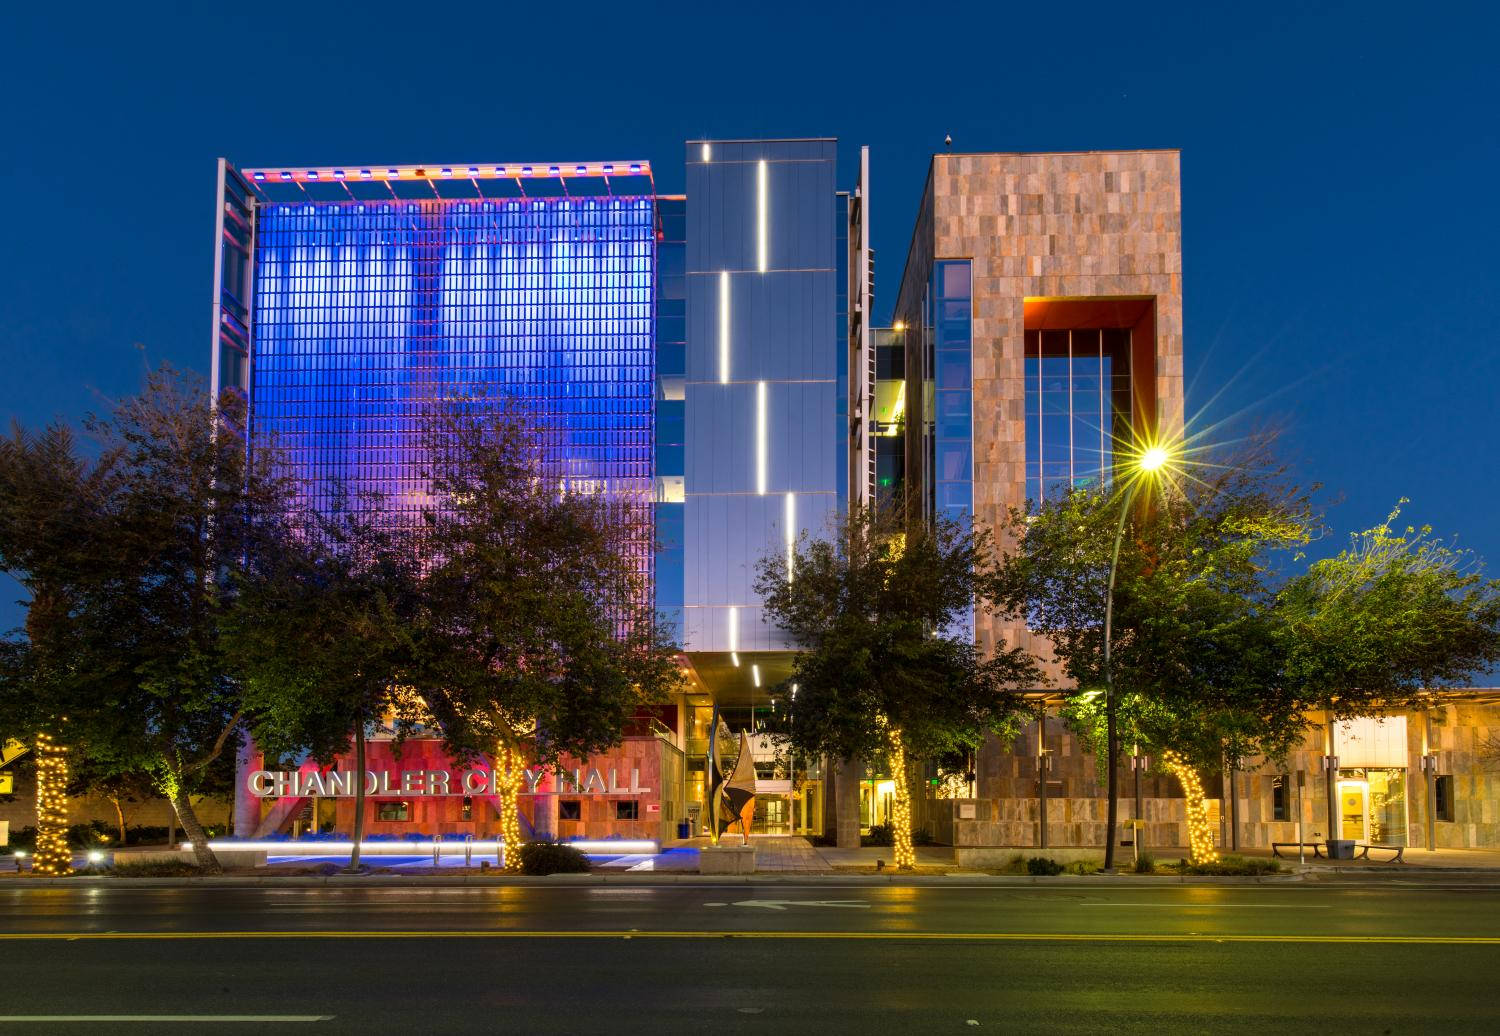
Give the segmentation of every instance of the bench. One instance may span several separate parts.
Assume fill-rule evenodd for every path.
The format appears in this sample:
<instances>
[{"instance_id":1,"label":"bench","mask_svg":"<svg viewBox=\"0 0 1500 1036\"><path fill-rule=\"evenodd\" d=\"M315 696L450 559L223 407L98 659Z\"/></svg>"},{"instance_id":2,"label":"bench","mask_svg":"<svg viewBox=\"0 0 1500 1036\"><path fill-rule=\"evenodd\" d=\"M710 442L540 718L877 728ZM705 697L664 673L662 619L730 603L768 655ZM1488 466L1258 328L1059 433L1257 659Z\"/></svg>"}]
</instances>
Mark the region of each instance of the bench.
<instances>
[{"instance_id":1,"label":"bench","mask_svg":"<svg viewBox=\"0 0 1500 1036\"><path fill-rule=\"evenodd\" d=\"M1319 858L1323 857L1321 842L1273 842L1271 847L1274 856L1282 857L1280 849L1284 848L1293 849L1299 849L1303 847L1310 847L1313 851L1315 856Z\"/></svg>"},{"instance_id":2,"label":"bench","mask_svg":"<svg viewBox=\"0 0 1500 1036\"><path fill-rule=\"evenodd\" d=\"M1374 850L1382 850L1392 852L1393 856L1385 862L1404 863L1403 855L1405 846L1373 843L1357 843L1355 857L1370 860L1369 851Z\"/></svg>"}]
</instances>

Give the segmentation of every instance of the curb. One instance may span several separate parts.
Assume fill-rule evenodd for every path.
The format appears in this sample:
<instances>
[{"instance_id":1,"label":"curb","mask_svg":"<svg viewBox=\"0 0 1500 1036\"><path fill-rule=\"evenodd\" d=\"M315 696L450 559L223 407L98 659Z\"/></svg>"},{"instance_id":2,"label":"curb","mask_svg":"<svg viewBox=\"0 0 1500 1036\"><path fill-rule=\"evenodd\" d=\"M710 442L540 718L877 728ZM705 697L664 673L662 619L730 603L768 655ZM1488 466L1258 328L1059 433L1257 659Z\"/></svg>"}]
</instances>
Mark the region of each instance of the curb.
<instances>
[{"instance_id":1,"label":"curb","mask_svg":"<svg viewBox=\"0 0 1500 1036\"><path fill-rule=\"evenodd\" d=\"M526 877L368 875L364 876L246 876L127 878L88 876L24 879L9 888L83 887L88 888L355 888L527 887L659 886L792 885L825 884L872 886L940 887L945 886L1127 886L1288 884L1305 882L1307 876L1295 873L1251 876L1139 876L923 875L901 876L786 873L745 875L658 874L650 875L562 875Z\"/></svg>"},{"instance_id":2,"label":"curb","mask_svg":"<svg viewBox=\"0 0 1500 1036\"><path fill-rule=\"evenodd\" d=\"M781 872L746 875L707 875L673 872L562 874L548 876L414 875L354 875L300 876L248 875L136 878L97 876L0 878L0 890L61 887L122 889L163 888L410 888L414 889L455 888L650 886L829 885L931 887L957 886L1167 887L1181 885L1218 886L1316 884L1334 878L1339 884L1384 884L1393 880L1411 879L1437 888L1451 883L1444 878L1473 884L1477 877L1500 887L1500 871L1489 869L1432 868L1373 871L1366 868L1307 868L1271 874L1232 876L1190 875L995 875L972 873L940 875L858 874Z\"/></svg>"}]
</instances>

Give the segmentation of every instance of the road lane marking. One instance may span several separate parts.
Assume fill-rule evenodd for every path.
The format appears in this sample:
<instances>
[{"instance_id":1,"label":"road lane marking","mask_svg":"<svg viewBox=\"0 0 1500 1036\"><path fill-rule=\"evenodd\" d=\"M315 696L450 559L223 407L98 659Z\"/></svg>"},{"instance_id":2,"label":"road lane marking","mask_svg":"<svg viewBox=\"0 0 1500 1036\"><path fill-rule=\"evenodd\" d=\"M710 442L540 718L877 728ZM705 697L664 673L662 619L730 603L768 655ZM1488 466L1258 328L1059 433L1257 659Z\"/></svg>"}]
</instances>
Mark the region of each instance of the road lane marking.
<instances>
[{"instance_id":1,"label":"road lane marking","mask_svg":"<svg viewBox=\"0 0 1500 1036\"><path fill-rule=\"evenodd\" d=\"M743 931L739 932L681 931L428 930L364 931L313 930L305 931L89 932L0 933L0 941L256 940L309 939L341 940L394 939L633 939L703 940L724 939L981 941L1058 942L1221 943L1402 944L1421 945L1500 945L1500 936L1274 934L1134 933L938 932Z\"/></svg>"},{"instance_id":2,"label":"road lane marking","mask_svg":"<svg viewBox=\"0 0 1500 1036\"><path fill-rule=\"evenodd\" d=\"M1093 907L1117 907L1178 910L1197 909L1241 908L1258 910L1265 909L1292 909L1296 910L1319 909L1331 909L1331 904L1288 904L1193 902L1158 903L1148 902L1137 903L1119 902L1081 901L1074 905Z\"/></svg>"},{"instance_id":3,"label":"road lane marking","mask_svg":"<svg viewBox=\"0 0 1500 1036\"><path fill-rule=\"evenodd\" d=\"M717 907L732 906L758 908L783 911L789 907L798 907L802 906L815 907L869 909L871 904L863 901L851 900L747 900L730 903L718 902L706 902L704 906Z\"/></svg>"},{"instance_id":4,"label":"road lane marking","mask_svg":"<svg viewBox=\"0 0 1500 1036\"><path fill-rule=\"evenodd\" d=\"M248 1023L312 1023L332 1020L337 1016L331 1015L0 1015L0 1024L11 1023Z\"/></svg>"}]
</instances>

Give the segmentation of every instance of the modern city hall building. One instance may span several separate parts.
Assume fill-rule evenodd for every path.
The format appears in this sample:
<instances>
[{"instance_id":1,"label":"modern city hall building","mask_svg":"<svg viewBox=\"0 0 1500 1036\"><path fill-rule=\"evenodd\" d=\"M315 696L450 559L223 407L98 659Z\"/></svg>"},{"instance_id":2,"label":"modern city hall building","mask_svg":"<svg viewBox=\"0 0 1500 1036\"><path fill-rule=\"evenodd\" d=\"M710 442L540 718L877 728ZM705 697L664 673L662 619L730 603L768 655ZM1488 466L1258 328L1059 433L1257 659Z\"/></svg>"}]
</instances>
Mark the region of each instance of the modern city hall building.
<instances>
[{"instance_id":1,"label":"modern city hall building","mask_svg":"<svg viewBox=\"0 0 1500 1036\"><path fill-rule=\"evenodd\" d=\"M869 151L844 170L835 139L687 141L680 196L657 193L655 168L646 159L448 165L218 166L212 386L246 393L253 436L272 435L315 495L337 480L416 515L426 501L419 416L425 403L460 391L523 397L546 424L553 462L572 484L640 506L651 518L631 547L682 647L690 690L636 723L615 751L527 777L525 821L537 834L662 839L703 825L711 716L752 735L757 769L756 830L825 835L847 845L888 815L894 786L874 765L817 761L790 768L757 733L796 647L765 618L752 585L757 560L815 534L848 506L902 499L926 512L997 523L1006 510L1109 477L1115 443L1182 427L1182 244L1178 152L934 154L921 196L881 200L881 218L915 219L886 324L874 318ZM1312 762L1299 798L1287 773L1241 773L1224 788L1225 840L1248 845L1283 840L1294 809L1313 827L1348 821L1369 838L1422 844L1432 817L1453 816L1444 845L1500 844L1495 792L1473 745L1498 723L1484 699L1445 706L1470 718L1446 762L1430 717L1401 718L1408 745L1364 730L1326 728L1307 760L1338 756L1331 771ZM977 753L970 779L933 788L914 807L919 825L978 859L997 846L1101 844L1104 782L1057 718ZM377 737L368 766L377 776L372 832L493 836L499 825L484 766L455 767L434 740L410 742L398 758ZM240 758L236 834L350 829L350 787L311 765L261 759L250 745ZM1182 797L1174 782L1148 777L1138 798L1127 770L1121 816L1144 818L1148 845L1186 844ZM984 648L1029 641L1028 632L978 613L971 630Z\"/></svg>"}]
</instances>

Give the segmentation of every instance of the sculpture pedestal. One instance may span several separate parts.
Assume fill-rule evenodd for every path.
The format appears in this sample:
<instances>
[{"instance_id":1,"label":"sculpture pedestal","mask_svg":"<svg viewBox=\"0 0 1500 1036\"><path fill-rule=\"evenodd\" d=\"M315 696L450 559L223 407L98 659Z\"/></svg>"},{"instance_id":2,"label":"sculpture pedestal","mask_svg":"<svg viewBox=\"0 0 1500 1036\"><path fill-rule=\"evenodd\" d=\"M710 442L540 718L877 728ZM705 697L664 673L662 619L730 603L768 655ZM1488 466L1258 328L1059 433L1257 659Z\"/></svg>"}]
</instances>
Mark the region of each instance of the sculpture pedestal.
<instances>
[{"instance_id":1,"label":"sculpture pedestal","mask_svg":"<svg viewBox=\"0 0 1500 1036\"><path fill-rule=\"evenodd\" d=\"M753 846L732 846L704 847L699 850L700 855L699 874L755 874L755 850Z\"/></svg>"}]
</instances>

